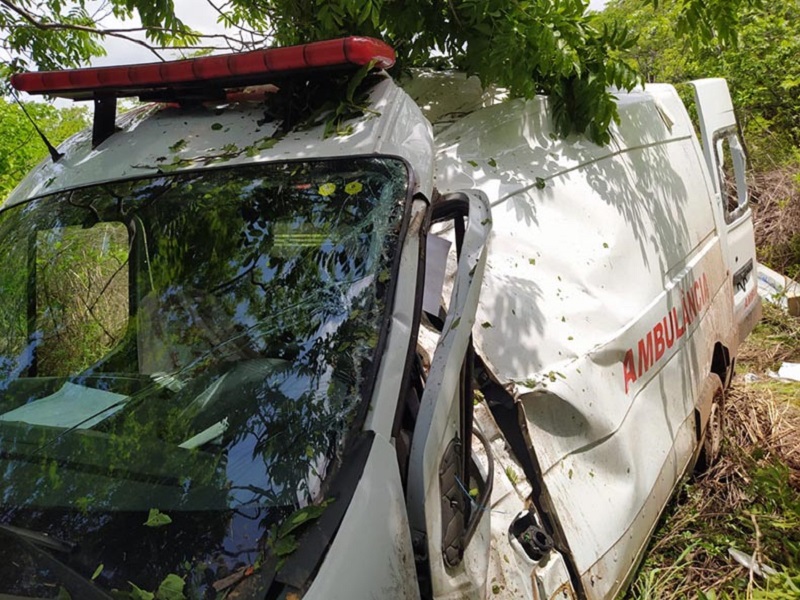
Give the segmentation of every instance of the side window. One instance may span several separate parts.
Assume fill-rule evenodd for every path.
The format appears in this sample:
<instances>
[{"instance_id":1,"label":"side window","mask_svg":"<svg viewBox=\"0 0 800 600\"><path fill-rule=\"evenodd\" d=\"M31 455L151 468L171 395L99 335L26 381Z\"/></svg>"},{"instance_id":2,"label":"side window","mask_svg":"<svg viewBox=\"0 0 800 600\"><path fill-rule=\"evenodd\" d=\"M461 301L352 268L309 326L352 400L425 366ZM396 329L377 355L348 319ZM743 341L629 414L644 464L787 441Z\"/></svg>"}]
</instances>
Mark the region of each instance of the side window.
<instances>
[{"instance_id":1,"label":"side window","mask_svg":"<svg viewBox=\"0 0 800 600\"><path fill-rule=\"evenodd\" d=\"M121 341L128 327L129 313L128 232L124 223L99 223L88 229L75 226L62 227L37 232L35 247L35 302L36 372L38 376L63 376L84 370L110 353Z\"/></svg>"},{"instance_id":2,"label":"side window","mask_svg":"<svg viewBox=\"0 0 800 600\"><path fill-rule=\"evenodd\" d=\"M745 175L746 160L744 149L735 130L730 130L719 133L715 138L714 149L718 166L718 174L720 189L727 222L731 222L735 220L745 212L747 207L748 197Z\"/></svg>"}]
</instances>

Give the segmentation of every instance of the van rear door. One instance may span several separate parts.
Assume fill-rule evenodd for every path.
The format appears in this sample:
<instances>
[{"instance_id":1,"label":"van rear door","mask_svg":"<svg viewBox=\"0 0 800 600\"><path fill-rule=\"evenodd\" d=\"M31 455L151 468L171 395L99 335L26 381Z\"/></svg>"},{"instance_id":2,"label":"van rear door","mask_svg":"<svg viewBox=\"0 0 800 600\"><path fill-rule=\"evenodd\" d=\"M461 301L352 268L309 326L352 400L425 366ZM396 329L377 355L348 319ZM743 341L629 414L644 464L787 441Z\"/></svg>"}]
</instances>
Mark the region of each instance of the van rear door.
<instances>
[{"instance_id":1,"label":"van rear door","mask_svg":"<svg viewBox=\"0 0 800 600\"><path fill-rule=\"evenodd\" d=\"M761 311L757 288L754 230L745 177L746 156L739 132L727 83L723 78L697 80L693 82L704 154L710 172L716 198L721 207L725 222L727 263L729 274L733 281L735 315L740 341L746 337L760 317Z\"/></svg>"}]
</instances>

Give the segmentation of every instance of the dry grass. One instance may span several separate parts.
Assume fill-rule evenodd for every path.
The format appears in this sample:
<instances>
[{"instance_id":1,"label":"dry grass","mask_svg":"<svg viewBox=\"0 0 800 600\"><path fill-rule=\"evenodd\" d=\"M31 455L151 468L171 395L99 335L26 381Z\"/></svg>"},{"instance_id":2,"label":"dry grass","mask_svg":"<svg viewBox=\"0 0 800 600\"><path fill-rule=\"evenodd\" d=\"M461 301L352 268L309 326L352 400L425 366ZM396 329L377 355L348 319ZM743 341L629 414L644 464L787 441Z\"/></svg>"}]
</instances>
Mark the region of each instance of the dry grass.
<instances>
[{"instance_id":1,"label":"dry grass","mask_svg":"<svg viewBox=\"0 0 800 600\"><path fill-rule=\"evenodd\" d=\"M754 214L754 220L759 261L780 272L796 278L800 270L800 163L757 173L750 178L749 186Z\"/></svg>"},{"instance_id":2,"label":"dry grass","mask_svg":"<svg viewBox=\"0 0 800 600\"><path fill-rule=\"evenodd\" d=\"M764 303L763 318L746 342L740 349L737 361L737 372L746 373L746 372L763 373L769 370L777 370L782 362L800 362L800 320L788 316L780 309L768 303Z\"/></svg>"},{"instance_id":3,"label":"dry grass","mask_svg":"<svg viewBox=\"0 0 800 600\"><path fill-rule=\"evenodd\" d=\"M731 469L736 470L743 466L736 456L742 454L758 457L761 462L769 462L775 458L789 468L789 482L800 499L800 408L794 405L800 390L800 383L788 384L790 397L784 392L777 392L769 387L757 384L747 384L738 379L728 395L726 414L728 426L728 440L731 447L721 461L705 479L711 487L719 484L718 479L727 479ZM748 481L747 473L740 473L742 480ZM735 502L730 508L736 508Z\"/></svg>"}]
</instances>

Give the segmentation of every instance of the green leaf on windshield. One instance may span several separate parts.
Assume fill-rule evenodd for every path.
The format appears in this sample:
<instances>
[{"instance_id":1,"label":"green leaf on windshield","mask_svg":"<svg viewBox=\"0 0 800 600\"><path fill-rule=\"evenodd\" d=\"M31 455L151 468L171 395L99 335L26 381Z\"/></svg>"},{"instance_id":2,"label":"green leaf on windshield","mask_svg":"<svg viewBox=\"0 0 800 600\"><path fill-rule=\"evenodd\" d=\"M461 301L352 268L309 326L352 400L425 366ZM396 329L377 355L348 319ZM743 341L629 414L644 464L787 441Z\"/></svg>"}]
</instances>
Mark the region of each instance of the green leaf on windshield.
<instances>
[{"instance_id":1,"label":"green leaf on windshield","mask_svg":"<svg viewBox=\"0 0 800 600\"><path fill-rule=\"evenodd\" d=\"M180 152L183 149L187 146L187 143L185 139L181 139L176 142L173 145L169 146L169 150L174 153Z\"/></svg>"},{"instance_id":2,"label":"green leaf on windshield","mask_svg":"<svg viewBox=\"0 0 800 600\"><path fill-rule=\"evenodd\" d=\"M132 588L129 594L130 600L154 600L155 596L153 593L143 590L131 582L129 582Z\"/></svg>"},{"instance_id":3,"label":"green leaf on windshield","mask_svg":"<svg viewBox=\"0 0 800 600\"><path fill-rule=\"evenodd\" d=\"M309 521L317 519L322 515L330 500L318 505L310 505L297 511L288 517L278 530L277 535L278 539L280 540L296 529Z\"/></svg>"},{"instance_id":4,"label":"green leaf on windshield","mask_svg":"<svg viewBox=\"0 0 800 600\"><path fill-rule=\"evenodd\" d=\"M169 574L161 583L156 593L156 600L185 600L184 590L185 582L181 577L175 574Z\"/></svg>"},{"instance_id":5,"label":"green leaf on windshield","mask_svg":"<svg viewBox=\"0 0 800 600\"><path fill-rule=\"evenodd\" d=\"M279 557L283 557L290 554L296 550L299 545L297 539L293 536L287 536L276 541L272 547L275 556Z\"/></svg>"},{"instance_id":6,"label":"green leaf on windshield","mask_svg":"<svg viewBox=\"0 0 800 600\"><path fill-rule=\"evenodd\" d=\"M102 572L104 568L104 566L101 562L98 566L91 577L91 580L94 581Z\"/></svg>"},{"instance_id":7,"label":"green leaf on windshield","mask_svg":"<svg viewBox=\"0 0 800 600\"><path fill-rule=\"evenodd\" d=\"M68 591L62 586L59 589L58 595L56 596L55 600L72 600L72 598Z\"/></svg>"},{"instance_id":8,"label":"green leaf on windshield","mask_svg":"<svg viewBox=\"0 0 800 600\"><path fill-rule=\"evenodd\" d=\"M171 524L172 520L167 514L161 513L158 509L154 508L150 509L148 518L144 525L150 527L159 527Z\"/></svg>"}]
</instances>

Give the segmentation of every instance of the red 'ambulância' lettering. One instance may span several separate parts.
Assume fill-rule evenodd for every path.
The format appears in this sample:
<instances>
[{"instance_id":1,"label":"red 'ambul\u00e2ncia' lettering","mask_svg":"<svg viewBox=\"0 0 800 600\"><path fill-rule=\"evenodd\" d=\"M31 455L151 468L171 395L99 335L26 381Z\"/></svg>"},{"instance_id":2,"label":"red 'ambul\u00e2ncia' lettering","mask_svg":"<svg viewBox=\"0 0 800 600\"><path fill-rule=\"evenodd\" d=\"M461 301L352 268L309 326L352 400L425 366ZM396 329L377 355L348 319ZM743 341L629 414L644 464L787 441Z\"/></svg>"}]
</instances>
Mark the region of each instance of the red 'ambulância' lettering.
<instances>
[{"instance_id":1,"label":"red 'ambul\u00e2ncia' lettering","mask_svg":"<svg viewBox=\"0 0 800 600\"><path fill-rule=\"evenodd\" d=\"M636 382L640 378L649 370L685 335L689 328L709 302L710 298L707 276L704 272L699 279L690 283L687 288L680 288L680 312L677 306L672 308L668 313L655 323L651 330L639 340L636 346L628 350L623 359L623 369L626 394L631 384Z\"/></svg>"}]
</instances>

